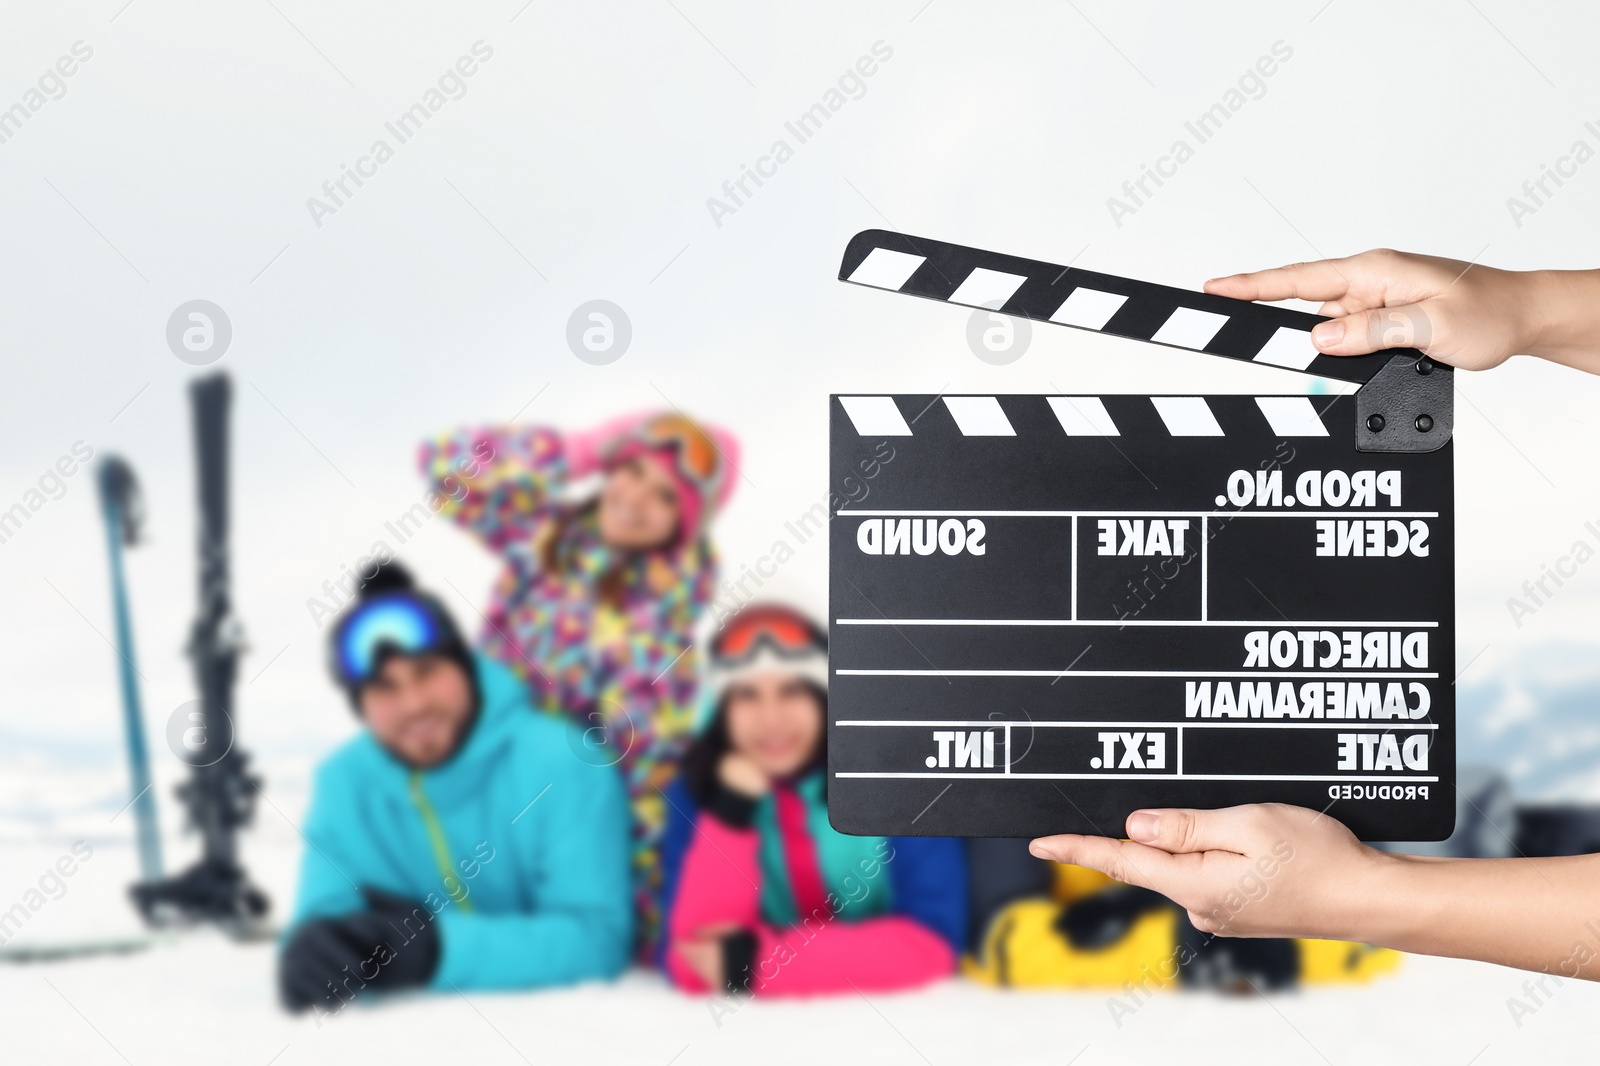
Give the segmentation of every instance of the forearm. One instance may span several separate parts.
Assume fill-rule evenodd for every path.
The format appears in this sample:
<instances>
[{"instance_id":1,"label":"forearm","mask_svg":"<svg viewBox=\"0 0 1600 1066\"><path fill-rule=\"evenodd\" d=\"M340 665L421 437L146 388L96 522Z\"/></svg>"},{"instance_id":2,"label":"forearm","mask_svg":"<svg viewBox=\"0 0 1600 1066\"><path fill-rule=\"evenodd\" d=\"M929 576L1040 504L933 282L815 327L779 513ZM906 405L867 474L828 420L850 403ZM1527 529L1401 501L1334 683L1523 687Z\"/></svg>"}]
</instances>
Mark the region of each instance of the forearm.
<instances>
[{"instance_id":1,"label":"forearm","mask_svg":"<svg viewBox=\"0 0 1600 1066\"><path fill-rule=\"evenodd\" d=\"M761 873L757 854L759 843L754 829L730 826L708 812L700 818L695 838L685 857L676 896L671 902L667 918L669 936L673 939L697 937L707 927L751 927L758 922Z\"/></svg>"},{"instance_id":2,"label":"forearm","mask_svg":"<svg viewBox=\"0 0 1600 1066\"><path fill-rule=\"evenodd\" d=\"M535 988L617 976L627 965L630 925L627 907L620 902L613 906L597 905L588 909L553 909L541 913L489 915L464 914L452 908L439 916L442 954L433 982L435 988Z\"/></svg>"},{"instance_id":3,"label":"forearm","mask_svg":"<svg viewBox=\"0 0 1600 1066\"><path fill-rule=\"evenodd\" d=\"M1600 373L1600 270L1559 271L1542 270L1516 275L1523 283L1524 297L1521 301L1525 317L1526 353L1592 373Z\"/></svg>"},{"instance_id":4,"label":"forearm","mask_svg":"<svg viewBox=\"0 0 1600 1066\"><path fill-rule=\"evenodd\" d=\"M480 534L497 550L507 542L526 540L536 525L550 513L554 496L570 474L561 436L553 430L535 427L463 429L423 443L418 452L418 467L433 489L425 506Z\"/></svg>"},{"instance_id":5,"label":"forearm","mask_svg":"<svg viewBox=\"0 0 1600 1066\"><path fill-rule=\"evenodd\" d=\"M1335 917L1331 937L1370 942L1410 952L1474 959L1568 977L1600 980L1600 855L1551 858L1421 860L1407 856L1385 856L1374 863L1368 877L1340 889L1344 904L1328 908Z\"/></svg>"},{"instance_id":6,"label":"forearm","mask_svg":"<svg viewBox=\"0 0 1600 1066\"><path fill-rule=\"evenodd\" d=\"M756 931L757 944L752 974L754 991L762 995L803 995L848 991L890 991L928 983L955 971L956 953L942 937L909 918L886 916L853 923L834 918L781 930L760 926Z\"/></svg>"},{"instance_id":7,"label":"forearm","mask_svg":"<svg viewBox=\"0 0 1600 1066\"><path fill-rule=\"evenodd\" d=\"M365 904L352 876L366 880L368 872L349 844L352 835L361 835L365 827L334 816L332 812L341 809L348 801L346 792L330 787L319 773L302 833L307 845L302 855L299 882L288 932L310 920L347 914L363 909Z\"/></svg>"}]
</instances>

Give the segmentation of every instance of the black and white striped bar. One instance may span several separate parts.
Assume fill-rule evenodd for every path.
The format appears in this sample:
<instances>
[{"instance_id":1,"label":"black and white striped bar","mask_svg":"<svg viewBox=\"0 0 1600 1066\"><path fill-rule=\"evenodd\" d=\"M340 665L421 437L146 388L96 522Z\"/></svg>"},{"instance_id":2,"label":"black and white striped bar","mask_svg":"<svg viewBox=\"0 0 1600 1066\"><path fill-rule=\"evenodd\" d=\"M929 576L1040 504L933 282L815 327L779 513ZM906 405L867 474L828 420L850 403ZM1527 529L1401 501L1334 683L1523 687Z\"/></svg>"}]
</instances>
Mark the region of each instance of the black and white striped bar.
<instances>
[{"instance_id":1,"label":"black and white striped bar","mask_svg":"<svg viewBox=\"0 0 1600 1066\"><path fill-rule=\"evenodd\" d=\"M1279 438L1328 437L1329 431L1311 398L1302 396L1253 397L1265 430ZM1225 432L1205 397L1155 396L1119 399L1144 399L1172 438L1223 436ZM1100 396L1051 396L1045 398L1064 435L1073 437L1094 436L1114 437L1123 435ZM943 396L940 400L962 436L1016 436L1016 431L995 396ZM856 432L863 437L911 436L913 429L891 396L840 396L839 401Z\"/></svg>"},{"instance_id":2,"label":"black and white striped bar","mask_svg":"<svg viewBox=\"0 0 1600 1066\"><path fill-rule=\"evenodd\" d=\"M989 308L1005 314L1307 373L1365 385L1388 361L1393 352L1352 358L1320 355L1310 341L1309 330L1324 318L1286 308L1257 304L881 230L859 232L848 244L840 269L840 280L955 304Z\"/></svg>"}]
</instances>

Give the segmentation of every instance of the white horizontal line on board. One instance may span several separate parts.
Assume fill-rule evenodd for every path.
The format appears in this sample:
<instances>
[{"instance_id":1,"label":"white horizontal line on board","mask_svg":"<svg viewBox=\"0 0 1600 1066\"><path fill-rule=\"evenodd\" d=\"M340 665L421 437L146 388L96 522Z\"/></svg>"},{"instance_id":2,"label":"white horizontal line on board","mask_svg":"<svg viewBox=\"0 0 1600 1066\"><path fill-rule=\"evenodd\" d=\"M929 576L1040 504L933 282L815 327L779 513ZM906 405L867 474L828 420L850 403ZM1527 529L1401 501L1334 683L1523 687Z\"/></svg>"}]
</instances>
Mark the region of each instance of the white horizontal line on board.
<instances>
[{"instance_id":1,"label":"white horizontal line on board","mask_svg":"<svg viewBox=\"0 0 1600 1066\"><path fill-rule=\"evenodd\" d=\"M835 726L868 727L1001 728L1026 729L1034 727L1045 728L1108 728L1131 729L1218 728L1350 729L1356 726L1382 724L1387 720L1375 719L1263 721L1252 719L1244 721L1188 720L1160 722L1096 721L1068 722L1038 722L1005 720L971 721L916 720L912 721L864 720L836 720ZM1398 720L1388 729L1438 730L1438 723L1425 723L1408 720Z\"/></svg>"},{"instance_id":2,"label":"white horizontal line on board","mask_svg":"<svg viewBox=\"0 0 1600 1066\"><path fill-rule=\"evenodd\" d=\"M838 676L939 676L1052 677L1143 677L1212 678L1249 678L1253 677L1419 679L1438 679L1439 673L1433 672L1340 671L1336 670L1314 671L1261 670L1251 671L1122 671L1036 670L989 670L853 669L839 668L834 671Z\"/></svg>"},{"instance_id":3,"label":"white horizontal line on board","mask_svg":"<svg viewBox=\"0 0 1600 1066\"><path fill-rule=\"evenodd\" d=\"M1012 619L866 618L836 618L835 623L842 625L976 626L1015 626L1019 627L1090 626L1111 627L1138 626L1215 627L1251 627L1270 628L1301 627L1351 627L1367 629L1394 628L1437 628L1440 623L1433 621L1240 621L1207 619L1159 620Z\"/></svg>"},{"instance_id":4,"label":"white horizontal line on board","mask_svg":"<svg viewBox=\"0 0 1600 1066\"><path fill-rule=\"evenodd\" d=\"M1184 781L1188 780L1318 782L1438 783L1437 776L1353 776L1323 775L1181 774L1146 773L1142 774L1091 773L1030 773L968 772L834 772L834 778L910 779L949 779L1088 780Z\"/></svg>"},{"instance_id":5,"label":"white horizontal line on board","mask_svg":"<svg viewBox=\"0 0 1600 1066\"><path fill-rule=\"evenodd\" d=\"M1397 511L1391 512L1338 510L1302 511L1286 508L1280 511L1152 510L1078 511L1066 510L932 510L910 509L882 510L841 510L835 513L840 516L885 517L1048 517L1065 518L1074 517L1107 518L1176 516L1218 518L1249 517L1367 518L1438 518L1437 511Z\"/></svg>"}]
</instances>

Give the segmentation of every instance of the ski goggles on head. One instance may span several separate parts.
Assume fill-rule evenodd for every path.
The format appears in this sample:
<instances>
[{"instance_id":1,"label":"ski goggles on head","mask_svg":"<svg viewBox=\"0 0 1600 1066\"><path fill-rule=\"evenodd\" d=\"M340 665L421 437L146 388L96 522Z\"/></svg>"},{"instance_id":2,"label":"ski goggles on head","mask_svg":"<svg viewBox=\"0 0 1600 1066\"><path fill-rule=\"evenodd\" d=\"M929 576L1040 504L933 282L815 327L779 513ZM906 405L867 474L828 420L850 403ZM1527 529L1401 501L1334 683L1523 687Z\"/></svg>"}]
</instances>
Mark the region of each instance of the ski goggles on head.
<instances>
[{"instance_id":1,"label":"ski goggles on head","mask_svg":"<svg viewBox=\"0 0 1600 1066\"><path fill-rule=\"evenodd\" d=\"M757 608L740 612L714 639L711 650L714 661L722 667L735 666L755 659L764 647L784 658L797 658L821 654L826 656L827 638L814 624L798 613L779 608Z\"/></svg>"},{"instance_id":2,"label":"ski goggles on head","mask_svg":"<svg viewBox=\"0 0 1600 1066\"><path fill-rule=\"evenodd\" d=\"M712 640L708 678L712 703L719 706L735 684L743 679L770 672L797 676L825 693L828 686L827 638L825 633L802 614L784 607L754 607L740 611Z\"/></svg>"},{"instance_id":3,"label":"ski goggles on head","mask_svg":"<svg viewBox=\"0 0 1600 1066\"><path fill-rule=\"evenodd\" d=\"M637 439L649 448L671 448L680 474L703 491L715 488L721 477L720 457L710 436L690 419L675 414L657 416L645 423L637 434Z\"/></svg>"},{"instance_id":4,"label":"ski goggles on head","mask_svg":"<svg viewBox=\"0 0 1600 1066\"><path fill-rule=\"evenodd\" d=\"M357 688L369 681L387 656L393 654L410 656L447 650L458 641L454 628L428 600L409 593L393 593L374 597L356 604L339 621L333 635L330 649L332 670L338 682L348 688Z\"/></svg>"}]
</instances>

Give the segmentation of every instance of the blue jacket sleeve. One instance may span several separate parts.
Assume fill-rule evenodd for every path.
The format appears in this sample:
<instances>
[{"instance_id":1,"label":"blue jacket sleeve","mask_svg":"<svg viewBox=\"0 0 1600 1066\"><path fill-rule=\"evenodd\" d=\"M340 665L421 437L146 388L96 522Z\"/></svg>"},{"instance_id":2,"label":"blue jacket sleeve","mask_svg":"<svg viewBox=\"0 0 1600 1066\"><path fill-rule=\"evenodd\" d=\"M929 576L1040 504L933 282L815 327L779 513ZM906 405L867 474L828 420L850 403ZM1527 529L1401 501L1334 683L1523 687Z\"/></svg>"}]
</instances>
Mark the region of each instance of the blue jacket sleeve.
<instances>
[{"instance_id":1,"label":"blue jacket sleeve","mask_svg":"<svg viewBox=\"0 0 1600 1066\"><path fill-rule=\"evenodd\" d=\"M962 841L948 838L894 837L889 839L895 855L888 865L892 888L892 912L916 920L945 939L958 954L966 948L967 918L966 864Z\"/></svg>"},{"instance_id":2,"label":"blue jacket sleeve","mask_svg":"<svg viewBox=\"0 0 1600 1066\"><path fill-rule=\"evenodd\" d=\"M353 837L355 828L349 818L335 813L349 811L349 804L343 797L347 781L338 763L329 763L319 769L314 778L310 805L302 828L305 844L294 911L287 932L312 919L342 915L365 909L366 905L353 878L358 877L362 866L357 857L363 852L361 842Z\"/></svg>"},{"instance_id":3,"label":"blue jacket sleeve","mask_svg":"<svg viewBox=\"0 0 1600 1066\"><path fill-rule=\"evenodd\" d=\"M629 849L631 818L621 779L614 768L588 765L576 758L568 758L563 744L561 757L538 769L551 783L548 796L527 812L534 820L538 845L530 913L483 914L448 905L440 912L441 959L432 983L435 988L532 988L617 976L627 965L631 949L632 913Z\"/></svg>"}]
</instances>

